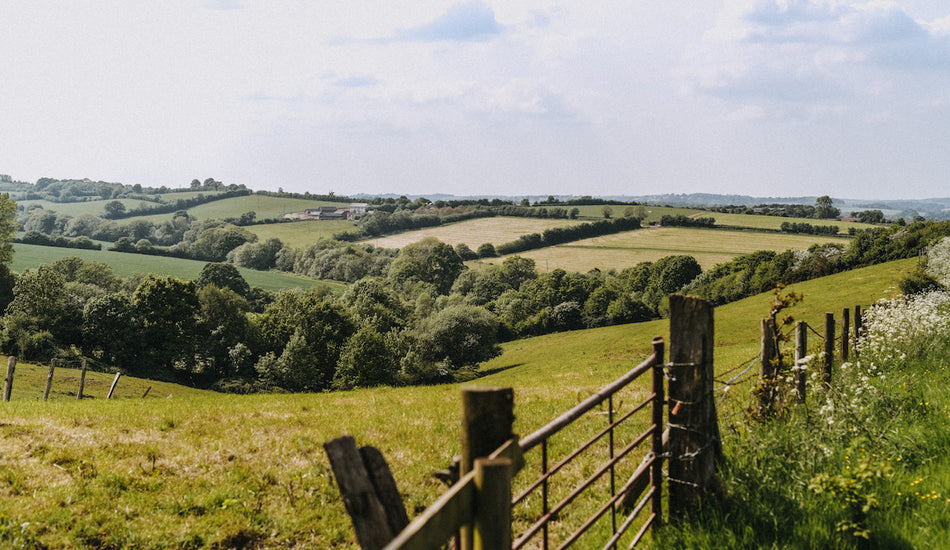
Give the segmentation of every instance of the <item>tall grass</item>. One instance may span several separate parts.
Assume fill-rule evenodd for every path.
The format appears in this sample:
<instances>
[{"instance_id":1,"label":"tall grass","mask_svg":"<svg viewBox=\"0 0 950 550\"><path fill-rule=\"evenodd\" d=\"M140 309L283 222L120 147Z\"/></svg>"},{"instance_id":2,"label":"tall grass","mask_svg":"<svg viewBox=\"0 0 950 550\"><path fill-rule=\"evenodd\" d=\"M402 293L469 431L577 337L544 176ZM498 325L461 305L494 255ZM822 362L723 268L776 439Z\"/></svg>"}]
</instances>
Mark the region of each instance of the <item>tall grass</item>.
<instances>
[{"instance_id":1,"label":"tall grass","mask_svg":"<svg viewBox=\"0 0 950 550\"><path fill-rule=\"evenodd\" d=\"M664 529L656 542L657 547L701 548L942 548L950 538L950 458L945 451L950 445L950 397L944 389L950 385L950 341L945 320L950 313L950 297L930 294L880 302L867 312L864 337L859 341L860 359L837 368L831 386L825 385L816 371L810 377L806 404L798 404L790 392L788 407L774 419L749 418L723 426L726 457L721 469L724 493L720 499L710 498L691 521L682 521Z\"/></svg>"}]
</instances>

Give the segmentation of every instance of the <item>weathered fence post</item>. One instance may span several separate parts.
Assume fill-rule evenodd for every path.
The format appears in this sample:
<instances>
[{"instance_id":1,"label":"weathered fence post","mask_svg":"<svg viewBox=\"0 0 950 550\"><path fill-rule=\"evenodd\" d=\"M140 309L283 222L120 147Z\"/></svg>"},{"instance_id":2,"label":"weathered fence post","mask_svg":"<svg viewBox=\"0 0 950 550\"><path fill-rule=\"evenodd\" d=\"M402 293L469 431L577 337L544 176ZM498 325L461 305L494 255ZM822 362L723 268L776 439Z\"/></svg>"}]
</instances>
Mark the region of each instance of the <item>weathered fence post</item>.
<instances>
[{"instance_id":1,"label":"weathered fence post","mask_svg":"<svg viewBox=\"0 0 950 550\"><path fill-rule=\"evenodd\" d=\"M51 389L55 368L56 362L56 358L51 358L50 363L44 395L43 400L46 401L48 400Z\"/></svg>"},{"instance_id":2,"label":"weathered fence post","mask_svg":"<svg viewBox=\"0 0 950 550\"><path fill-rule=\"evenodd\" d=\"M81 367L80 379L79 386L76 399L79 400L83 399L83 395L87 366L86 358L82 358Z\"/></svg>"},{"instance_id":3,"label":"weathered fence post","mask_svg":"<svg viewBox=\"0 0 950 550\"><path fill-rule=\"evenodd\" d=\"M12 388L17 358L16 356L9 356L4 390L3 399L6 402L10 401L12 392Z\"/></svg>"},{"instance_id":4,"label":"weathered fence post","mask_svg":"<svg viewBox=\"0 0 950 550\"><path fill-rule=\"evenodd\" d=\"M378 550L387 545L408 523L408 519L389 469L378 450L369 447L357 448L354 438L349 435L325 442L324 446L346 509L351 518L360 546L363 550ZM395 491L397 502L391 502L391 495ZM379 497L383 493L387 503Z\"/></svg>"},{"instance_id":5,"label":"weathered fence post","mask_svg":"<svg viewBox=\"0 0 950 550\"><path fill-rule=\"evenodd\" d=\"M669 501L670 517L686 514L697 506L701 497L709 493L717 486L716 463L722 452L713 388L714 375L713 360L714 333L713 306L701 298L675 295L669 297L670 309L670 348L669 417L670 439L669 478Z\"/></svg>"},{"instance_id":6,"label":"weathered fence post","mask_svg":"<svg viewBox=\"0 0 950 550\"><path fill-rule=\"evenodd\" d=\"M653 384L654 400L652 404L652 421L653 425L652 444L653 463L651 470L651 484L654 488L654 493L651 500L651 512L654 517L652 528L654 535L662 523L662 518L663 450L663 418L665 395L664 350L664 340L660 337L655 337L652 342L655 360L653 368Z\"/></svg>"},{"instance_id":7,"label":"weathered fence post","mask_svg":"<svg viewBox=\"0 0 950 550\"><path fill-rule=\"evenodd\" d=\"M842 363L849 361L849 352L850 342L849 338L850 326L850 308L844 308L842 312L842 326L841 337L842 341L841 348L841 359Z\"/></svg>"},{"instance_id":8,"label":"weathered fence post","mask_svg":"<svg viewBox=\"0 0 950 550\"><path fill-rule=\"evenodd\" d=\"M474 459L488 456L512 437L512 425L514 420L513 407L513 392L512 388L486 387L473 387L462 387L462 430L460 476L464 476L474 469ZM474 548L473 530L467 525L460 530L460 545L462 550L470 550Z\"/></svg>"},{"instance_id":9,"label":"weathered fence post","mask_svg":"<svg viewBox=\"0 0 950 550\"><path fill-rule=\"evenodd\" d=\"M759 414L768 415L774 405L775 391L775 377L778 366L778 352L774 324L771 318L762 318L761 323L761 336L759 400Z\"/></svg>"},{"instance_id":10,"label":"weathered fence post","mask_svg":"<svg viewBox=\"0 0 950 550\"><path fill-rule=\"evenodd\" d=\"M473 549L479 550L510 549L512 544L511 525L512 521L511 506L511 489L512 463L510 459L504 458L491 459L479 458L474 461L475 479L475 510L473 526Z\"/></svg>"},{"instance_id":11,"label":"weathered fence post","mask_svg":"<svg viewBox=\"0 0 950 550\"><path fill-rule=\"evenodd\" d=\"M825 312L825 330L824 351L825 355L824 366L824 376L826 384L831 384L832 372L834 360L835 336L835 326L834 315L830 312Z\"/></svg>"},{"instance_id":12,"label":"weathered fence post","mask_svg":"<svg viewBox=\"0 0 950 550\"><path fill-rule=\"evenodd\" d=\"M858 344L860 340L861 335L863 326L863 321L861 307L860 305L854 305L854 332L855 352L855 356L858 357L859 355L859 351Z\"/></svg>"},{"instance_id":13,"label":"weathered fence post","mask_svg":"<svg viewBox=\"0 0 950 550\"><path fill-rule=\"evenodd\" d=\"M142 396L143 400L148 395L152 387L150 386L148 386Z\"/></svg>"},{"instance_id":14,"label":"weathered fence post","mask_svg":"<svg viewBox=\"0 0 950 550\"><path fill-rule=\"evenodd\" d=\"M796 368L802 368L802 361L807 353L807 324L803 321L798 321L796 325L795 338L795 364ZM800 401L804 402L806 397L807 370L798 370L797 388L799 393L799 397Z\"/></svg>"},{"instance_id":15,"label":"weathered fence post","mask_svg":"<svg viewBox=\"0 0 950 550\"><path fill-rule=\"evenodd\" d=\"M111 399L115 390L117 383L118 382L121 375L121 373L116 373L115 377L108 393L107 398L107 399Z\"/></svg>"}]
</instances>

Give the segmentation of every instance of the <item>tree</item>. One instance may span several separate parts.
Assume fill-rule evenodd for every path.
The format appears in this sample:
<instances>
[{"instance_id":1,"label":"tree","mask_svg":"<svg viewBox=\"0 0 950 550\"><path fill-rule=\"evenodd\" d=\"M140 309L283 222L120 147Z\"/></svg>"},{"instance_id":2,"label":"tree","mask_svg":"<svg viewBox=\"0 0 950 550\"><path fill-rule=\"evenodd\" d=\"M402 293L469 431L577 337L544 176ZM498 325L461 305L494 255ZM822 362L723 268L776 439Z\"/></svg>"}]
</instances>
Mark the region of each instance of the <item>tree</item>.
<instances>
[{"instance_id":1,"label":"tree","mask_svg":"<svg viewBox=\"0 0 950 550\"><path fill-rule=\"evenodd\" d=\"M346 343L342 351L333 383L334 389L350 389L360 387L369 387L384 384L392 384L395 380L397 369L397 363L393 354L389 349L382 335L370 326L365 326L356 332Z\"/></svg>"},{"instance_id":2,"label":"tree","mask_svg":"<svg viewBox=\"0 0 950 550\"><path fill-rule=\"evenodd\" d=\"M836 218L840 216L840 209L833 207L833 201L829 196L825 195L817 198L815 202L815 218L819 219Z\"/></svg>"},{"instance_id":3,"label":"tree","mask_svg":"<svg viewBox=\"0 0 950 550\"><path fill-rule=\"evenodd\" d=\"M613 213L613 209L608 205L604 205L602 209L602 213L603 217L607 219L611 218L611 217Z\"/></svg>"},{"instance_id":4,"label":"tree","mask_svg":"<svg viewBox=\"0 0 950 550\"><path fill-rule=\"evenodd\" d=\"M135 360L140 344L139 338L140 324L135 312L135 307L125 295L117 293L93 298L87 301L83 310L82 334L83 338L83 350L94 357L123 369L134 370Z\"/></svg>"},{"instance_id":5,"label":"tree","mask_svg":"<svg viewBox=\"0 0 950 550\"><path fill-rule=\"evenodd\" d=\"M482 243L477 249L477 256L481 258L489 258L498 256L496 249L492 243Z\"/></svg>"},{"instance_id":6,"label":"tree","mask_svg":"<svg viewBox=\"0 0 950 550\"><path fill-rule=\"evenodd\" d=\"M125 205L121 201L117 200L112 200L114 201L107 202L104 206L105 213L107 218L118 218L125 214L126 210Z\"/></svg>"},{"instance_id":7,"label":"tree","mask_svg":"<svg viewBox=\"0 0 950 550\"><path fill-rule=\"evenodd\" d=\"M198 289L202 289L209 284L221 289L228 289L243 297L247 295L250 289L249 285L234 265L226 263L216 262L208 263L204 266L195 282Z\"/></svg>"},{"instance_id":8,"label":"tree","mask_svg":"<svg viewBox=\"0 0 950 550\"><path fill-rule=\"evenodd\" d=\"M196 329L197 341L196 353L202 358L202 373L206 383L212 383L220 379L248 374L238 371L232 359L232 350L247 340L250 325L247 318L248 302L240 295L228 288L221 288L209 283L198 291L199 311Z\"/></svg>"},{"instance_id":9,"label":"tree","mask_svg":"<svg viewBox=\"0 0 950 550\"><path fill-rule=\"evenodd\" d=\"M497 342L498 319L484 308L473 306L459 305L449 307L421 321L417 329L417 336L419 343L419 350L425 359L437 362L443 362L446 368L453 369L468 365L474 365L497 356L502 352Z\"/></svg>"},{"instance_id":10,"label":"tree","mask_svg":"<svg viewBox=\"0 0 950 550\"><path fill-rule=\"evenodd\" d=\"M142 324L140 344L146 360L140 367L146 374L164 377L173 374L175 370L189 370L193 365L195 341L195 330L199 306L195 282L164 276L148 275L140 284L133 294L132 300Z\"/></svg>"},{"instance_id":11,"label":"tree","mask_svg":"<svg viewBox=\"0 0 950 550\"><path fill-rule=\"evenodd\" d=\"M416 283L421 282L433 284L440 294L447 294L459 273L465 268L462 260L451 246L438 240L431 236L402 248L390 266L389 279L405 291Z\"/></svg>"},{"instance_id":12,"label":"tree","mask_svg":"<svg viewBox=\"0 0 950 550\"><path fill-rule=\"evenodd\" d=\"M7 264L12 261L13 255L13 237L17 226L16 217L16 205L15 201L11 200L8 193L0 193L0 264Z\"/></svg>"}]
</instances>

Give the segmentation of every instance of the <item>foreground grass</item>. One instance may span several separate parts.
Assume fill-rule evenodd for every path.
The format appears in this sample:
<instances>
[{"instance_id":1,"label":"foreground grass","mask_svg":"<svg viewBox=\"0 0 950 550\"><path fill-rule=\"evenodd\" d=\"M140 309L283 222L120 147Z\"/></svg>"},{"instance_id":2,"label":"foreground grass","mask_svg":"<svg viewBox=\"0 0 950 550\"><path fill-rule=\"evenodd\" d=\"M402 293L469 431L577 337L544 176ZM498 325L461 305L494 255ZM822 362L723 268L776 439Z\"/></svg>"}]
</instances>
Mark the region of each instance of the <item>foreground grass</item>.
<instances>
[{"instance_id":1,"label":"foreground grass","mask_svg":"<svg viewBox=\"0 0 950 550\"><path fill-rule=\"evenodd\" d=\"M4 547L93 548L221 548L251 546L266 548L356 548L352 531L322 450L322 442L348 432L361 444L378 446L391 465L411 516L433 502L445 488L430 475L458 453L459 384L426 387L386 388L322 394L236 396L161 392L158 399L74 400L65 398L46 403L23 397L25 385L14 386L14 402L0 404L0 543ZM637 364L649 353L651 337L668 332L667 322L654 322L558 334L507 343L503 355L484 365L477 383L515 387L516 433L529 434ZM878 298L913 261L901 261L795 286L808 296L794 313L808 319ZM759 296L716 309L716 369L725 370L754 355L757 348L759 319L767 313L769 296ZM641 397L643 388L634 388L617 408L629 408ZM603 414L581 425L583 434L603 426ZM735 388L735 409L744 408L749 394ZM554 446L552 454L572 445L581 433ZM579 477L592 466L585 462L569 476Z\"/></svg>"},{"instance_id":2,"label":"foreground grass","mask_svg":"<svg viewBox=\"0 0 950 550\"><path fill-rule=\"evenodd\" d=\"M32 245L17 243L14 247L14 257L10 267L13 272L20 272L53 262L61 258L75 256L87 261L98 261L110 266L117 276L126 277L134 273L150 273L187 279L196 279L206 263L202 261L167 257L125 253L104 250L96 251ZM343 284L317 280L286 273L237 268L251 286L256 286L269 290L277 290L285 288L310 288L316 286L326 286L332 292L341 292L346 288Z\"/></svg>"},{"instance_id":3,"label":"foreground grass","mask_svg":"<svg viewBox=\"0 0 950 550\"><path fill-rule=\"evenodd\" d=\"M745 231L666 227L648 227L642 229L587 239L520 253L524 257L532 258L540 268L546 270L558 268L583 273L595 268L621 270L645 261L655 261L666 256L684 254L693 256L705 270L717 264L726 262L740 255L760 250L784 251L790 249L806 249L814 244L832 242L847 243L835 237ZM492 263L499 263L508 257L488 259Z\"/></svg>"}]
</instances>

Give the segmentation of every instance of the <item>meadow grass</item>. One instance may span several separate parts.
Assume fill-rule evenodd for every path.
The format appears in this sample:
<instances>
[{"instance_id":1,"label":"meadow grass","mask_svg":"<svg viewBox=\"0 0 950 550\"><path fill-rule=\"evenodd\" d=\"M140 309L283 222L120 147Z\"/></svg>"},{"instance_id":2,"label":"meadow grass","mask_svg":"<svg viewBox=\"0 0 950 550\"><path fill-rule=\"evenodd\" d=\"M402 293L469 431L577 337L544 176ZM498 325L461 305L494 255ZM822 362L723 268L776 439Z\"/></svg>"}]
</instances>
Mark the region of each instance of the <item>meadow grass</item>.
<instances>
[{"instance_id":1,"label":"meadow grass","mask_svg":"<svg viewBox=\"0 0 950 550\"><path fill-rule=\"evenodd\" d=\"M516 240L523 235L534 233L541 233L546 229L587 223L583 220L507 217L498 216L487 218L480 218L424 229L406 232L388 236L368 239L364 241L385 248L400 248L428 237L433 237L453 246L463 243L475 250L480 245L486 243L497 245Z\"/></svg>"},{"instance_id":2,"label":"meadow grass","mask_svg":"<svg viewBox=\"0 0 950 550\"><path fill-rule=\"evenodd\" d=\"M44 246L15 243L14 248L14 256L11 265L11 271L20 272L53 262L64 257L78 257L87 261L98 261L110 266L117 276L126 277L134 273L150 273L186 279L195 279L207 262L178 258L116 252L103 250L97 251ZM285 288L309 288L317 286L325 286L332 292L342 292L346 288L345 284L328 281L321 281L293 274L270 271L260 271L244 268L237 268L251 286L256 286L269 290L277 290Z\"/></svg>"},{"instance_id":3,"label":"meadow grass","mask_svg":"<svg viewBox=\"0 0 950 550\"><path fill-rule=\"evenodd\" d=\"M231 218L236 218L249 211L254 211L258 219L271 218L282 218L284 214L295 212L301 212L309 208L316 208L320 206L327 206L346 207L350 203L300 199L253 194L245 196L232 197L201 204L187 210L189 214L200 220ZM171 219L173 213L140 216L128 219L140 219L147 220L157 223Z\"/></svg>"},{"instance_id":4,"label":"meadow grass","mask_svg":"<svg viewBox=\"0 0 950 550\"><path fill-rule=\"evenodd\" d=\"M618 271L645 261L655 261L666 256L684 254L693 256L705 270L717 264L726 262L737 256L760 250L784 251L790 249L806 249L814 244L831 242L846 243L835 237L742 231L672 227L648 227L642 229L592 238L520 253L517 255L534 259L538 268L547 271L557 268L583 273L595 268L603 270L614 269ZM506 257L480 260L490 263L501 263Z\"/></svg>"},{"instance_id":5,"label":"meadow grass","mask_svg":"<svg viewBox=\"0 0 950 550\"><path fill-rule=\"evenodd\" d=\"M127 209L138 208L143 205L149 207L155 206L155 203L144 201L137 199L108 199L104 200L100 200L76 202L68 202L62 203L43 200L20 200L16 201L17 205L25 209L33 205L41 206L45 210L72 216L78 216L86 214L92 214L101 216L105 214L105 204L117 200L124 205Z\"/></svg>"},{"instance_id":6,"label":"meadow grass","mask_svg":"<svg viewBox=\"0 0 950 550\"><path fill-rule=\"evenodd\" d=\"M856 222L843 222L831 220L821 220L810 218L790 218L774 216L704 212L702 217L712 217L716 219L716 225L744 227L775 230L780 230L781 224L785 222L794 223L808 223L815 226L838 226L840 234L847 235L850 228L860 230L873 229L875 225Z\"/></svg>"},{"instance_id":7,"label":"meadow grass","mask_svg":"<svg viewBox=\"0 0 950 550\"><path fill-rule=\"evenodd\" d=\"M389 461L411 517L433 502L445 489L430 473L446 466L459 451L459 384L373 389L318 394L226 395L163 390L153 399L138 398L36 401L24 368L19 370L12 403L0 403L0 541L7 546L62 548L132 547L143 548L219 548L256 545L262 548L356 548L352 531L320 444L348 432L362 445L376 445ZM651 338L668 333L668 321L660 321L548 335L503 344L504 353L481 367L472 383L515 388L515 433L529 434L633 367L649 355ZM915 264L909 259L794 285L807 298L791 311L804 319L822 318L823 312L872 302ZM716 309L716 366L720 372L752 357L758 349L759 319L767 314L771 297L767 293ZM604 425L605 415L594 414L552 445L552 455L558 455ZM743 409L749 402L748 386L733 389L722 406L725 411ZM615 406L627 411L646 393L645 385L634 384ZM581 479L597 466L585 459L565 472L566 481ZM551 528L560 537L573 513ZM517 509L516 525L523 526L528 512ZM45 383L45 369L39 368L34 375ZM529 456L528 469L536 468L537 456ZM627 471L618 469L618 478L622 484ZM642 429L642 423L633 423L628 430ZM553 487L555 497L567 490ZM515 484L523 487L525 473ZM526 506L538 508L537 498ZM584 512L595 504L579 505Z\"/></svg>"},{"instance_id":8,"label":"meadow grass","mask_svg":"<svg viewBox=\"0 0 950 550\"><path fill-rule=\"evenodd\" d=\"M286 245L293 248L304 249L321 239L329 239L338 233L358 231L355 222L347 220L304 220L275 224L264 224L245 226L244 229L256 234L261 242L271 238L278 238Z\"/></svg>"}]
</instances>

